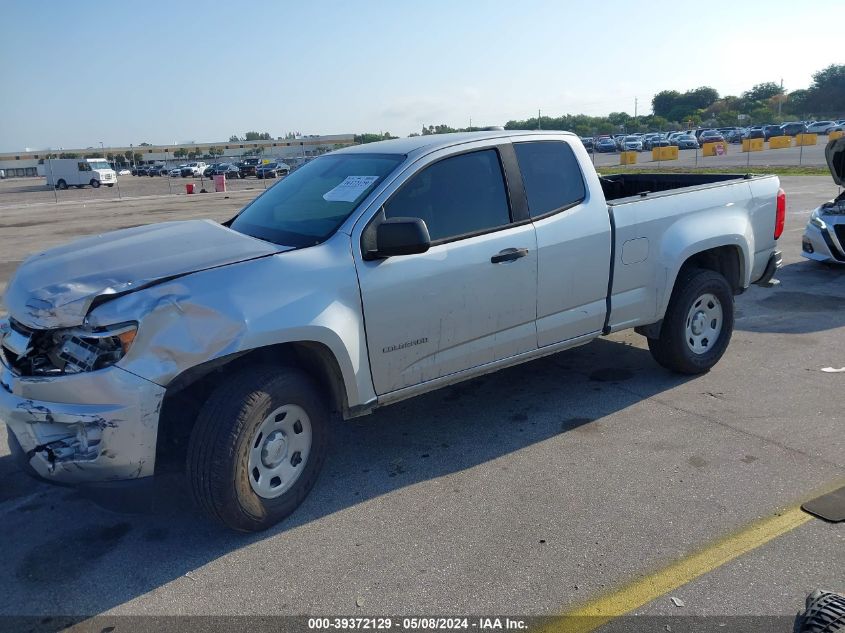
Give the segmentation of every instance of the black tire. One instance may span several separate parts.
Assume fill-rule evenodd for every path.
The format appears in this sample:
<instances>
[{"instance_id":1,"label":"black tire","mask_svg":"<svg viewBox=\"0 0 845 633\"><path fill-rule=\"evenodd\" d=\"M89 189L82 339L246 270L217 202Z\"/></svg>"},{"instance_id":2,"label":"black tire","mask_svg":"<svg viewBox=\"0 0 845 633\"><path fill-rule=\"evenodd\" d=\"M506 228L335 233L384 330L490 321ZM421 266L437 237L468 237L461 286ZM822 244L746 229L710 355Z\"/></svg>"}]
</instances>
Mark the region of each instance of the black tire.
<instances>
[{"instance_id":1,"label":"black tire","mask_svg":"<svg viewBox=\"0 0 845 633\"><path fill-rule=\"evenodd\" d=\"M100 181L96 179L92 179L89 184L95 189L100 187Z\"/></svg>"},{"instance_id":2,"label":"black tire","mask_svg":"<svg viewBox=\"0 0 845 633\"><path fill-rule=\"evenodd\" d=\"M69 187L64 179L60 179L57 183L56 185L59 190L65 190Z\"/></svg>"},{"instance_id":3,"label":"black tire","mask_svg":"<svg viewBox=\"0 0 845 633\"><path fill-rule=\"evenodd\" d=\"M263 365L239 371L216 389L201 409L191 435L187 459L187 475L196 504L213 519L236 531L253 532L267 529L291 514L302 502L315 483L328 451L329 413L323 397L308 375L298 369ZM251 443L261 424L272 411L286 404L295 404L305 410L311 422L312 444L302 472L290 488L278 497L270 499L259 496L251 487L248 463Z\"/></svg>"},{"instance_id":4,"label":"black tire","mask_svg":"<svg viewBox=\"0 0 845 633\"><path fill-rule=\"evenodd\" d=\"M682 374L700 374L709 371L720 359L726 350L731 338L734 322L734 299L731 286L721 274L714 271L694 268L683 272L676 281L662 325L659 339L648 339L648 344L651 354L658 363L666 368ZM694 303L705 294L712 294L720 301L722 312L722 324L716 341L710 343L708 350L703 353L695 353L687 342L687 317Z\"/></svg>"},{"instance_id":5,"label":"black tire","mask_svg":"<svg viewBox=\"0 0 845 633\"><path fill-rule=\"evenodd\" d=\"M113 188L114 184L107 184L107 186L111 188L112 186Z\"/></svg>"}]
</instances>

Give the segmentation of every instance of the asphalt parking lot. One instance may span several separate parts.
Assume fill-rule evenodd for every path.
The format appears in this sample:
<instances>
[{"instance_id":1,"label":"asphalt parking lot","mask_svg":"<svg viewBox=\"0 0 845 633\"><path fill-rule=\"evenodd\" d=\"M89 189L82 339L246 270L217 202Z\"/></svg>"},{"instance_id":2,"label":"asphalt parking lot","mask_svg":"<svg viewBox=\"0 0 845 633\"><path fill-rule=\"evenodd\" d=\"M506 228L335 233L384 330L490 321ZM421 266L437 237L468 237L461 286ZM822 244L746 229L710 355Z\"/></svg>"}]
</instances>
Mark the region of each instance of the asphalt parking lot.
<instances>
[{"instance_id":1,"label":"asphalt parking lot","mask_svg":"<svg viewBox=\"0 0 845 633\"><path fill-rule=\"evenodd\" d=\"M378 410L374 415L338 425L328 463L315 489L291 518L262 535L235 535L208 523L190 508L178 479L170 481L155 511L127 513L102 508L72 489L51 487L30 480L13 465L3 433L0 442L0 524L5 548L0 563L0 615L44 615L44 631L56 626L48 617L108 614L484 614L554 615L617 590L783 509L845 482L845 436L841 397L845 373L822 373L821 367L845 367L845 271L802 260L799 240L811 209L838 193L829 177L782 177L789 204L779 288L753 288L737 299L736 330L726 356L709 374L691 378L668 373L651 360L643 338L629 331L578 348ZM681 608L663 594L635 610L648 615L790 616L803 606L804 595L818 587L845 591L845 525L813 519L673 590ZM202 217L224 220L261 190L262 182L249 180L254 189L222 194L141 198L123 188L124 200L89 200L87 194L115 196L113 189L59 192L81 199L52 206L34 195L0 192L0 290L19 262L30 253L86 234L167 219ZM140 187L167 186L163 179L129 177ZM747 158L732 146L726 159Z\"/></svg>"},{"instance_id":2,"label":"asphalt parking lot","mask_svg":"<svg viewBox=\"0 0 845 633\"><path fill-rule=\"evenodd\" d=\"M116 187L102 186L96 189L88 186L79 189L72 187L65 190L54 190L46 186L44 178L35 177L0 180L0 209L15 208L37 204L57 202L61 203L118 201L124 198L128 199L151 196L186 195L186 184L195 184L196 196L203 188L208 192L214 192L214 182L206 178L182 178L156 177L124 175L119 177ZM256 195L276 183L277 179L244 178L226 180L227 191L232 192L252 191Z\"/></svg>"}]
</instances>

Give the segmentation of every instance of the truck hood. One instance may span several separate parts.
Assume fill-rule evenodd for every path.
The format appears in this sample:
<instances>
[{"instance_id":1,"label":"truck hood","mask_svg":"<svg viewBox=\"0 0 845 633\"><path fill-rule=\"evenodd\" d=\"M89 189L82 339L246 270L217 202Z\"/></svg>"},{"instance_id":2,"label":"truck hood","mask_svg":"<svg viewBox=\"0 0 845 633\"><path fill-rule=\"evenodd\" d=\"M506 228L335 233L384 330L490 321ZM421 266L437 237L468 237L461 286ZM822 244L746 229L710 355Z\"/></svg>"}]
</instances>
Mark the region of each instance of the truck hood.
<instances>
[{"instance_id":1,"label":"truck hood","mask_svg":"<svg viewBox=\"0 0 845 633\"><path fill-rule=\"evenodd\" d=\"M841 137L827 144L825 151L825 155L827 163L835 183L840 186L845 186L845 137Z\"/></svg>"},{"instance_id":2,"label":"truck hood","mask_svg":"<svg viewBox=\"0 0 845 633\"><path fill-rule=\"evenodd\" d=\"M92 307L103 300L138 290L160 282L195 272L283 252L291 248L269 243L238 233L208 219L161 223L121 230L81 239L30 257L22 263L8 285L4 300L10 315L33 330L80 326Z\"/></svg>"}]
</instances>

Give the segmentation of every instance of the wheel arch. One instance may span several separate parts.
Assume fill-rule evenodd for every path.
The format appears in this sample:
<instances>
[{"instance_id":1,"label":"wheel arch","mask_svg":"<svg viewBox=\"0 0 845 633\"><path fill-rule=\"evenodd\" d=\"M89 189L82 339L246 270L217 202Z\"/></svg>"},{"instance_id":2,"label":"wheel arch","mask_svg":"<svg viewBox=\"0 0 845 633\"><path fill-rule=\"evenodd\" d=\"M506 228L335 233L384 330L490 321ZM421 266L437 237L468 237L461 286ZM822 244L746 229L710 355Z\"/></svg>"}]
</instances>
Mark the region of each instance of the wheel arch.
<instances>
[{"instance_id":1,"label":"wheel arch","mask_svg":"<svg viewBox=\"0 0 845 633\"><path fill-rule=\"evenodd\" d=\"M741 294L748 285L748 277L750 273L749 256L749 249L744 240L726 240L722 242L700 244L687 249L679 259L677 266L674 270L670 271L660 307L659 313L662 318L667 308L676 284L686 271L692 268L699 268L716 272L724 276L730 285L735 295Z\"/></svg>"},{"instance_id":2,"label":"wheel arch","mask_svg":"<svg viewBox=\"0 0 845 633\"><path fill-rule=\"evenodd\" d=\"M350 408L346 386L340 364L332 351L326 344L315 341L298 341L270 345L213 359L184 371L168 384L160 413L157 444L157 472L160 464L163 470L179 469L183 464L188 441L200 409L213 390L233 372L260 364L282 367L297 367L309 375L329 399L329 408L333 415L345 418L353 417L360 413L355 407Z\"/></svg>"}]
</instances>

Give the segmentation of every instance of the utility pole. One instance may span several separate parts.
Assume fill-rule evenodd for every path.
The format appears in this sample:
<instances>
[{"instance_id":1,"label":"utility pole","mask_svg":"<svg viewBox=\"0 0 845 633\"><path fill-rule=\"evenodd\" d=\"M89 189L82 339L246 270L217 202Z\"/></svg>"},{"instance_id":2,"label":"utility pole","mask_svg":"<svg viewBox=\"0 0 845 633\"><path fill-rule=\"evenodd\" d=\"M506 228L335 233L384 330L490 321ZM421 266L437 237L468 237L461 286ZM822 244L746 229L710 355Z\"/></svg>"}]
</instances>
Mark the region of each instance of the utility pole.
<instances>
[{"instance_id":1,"label":"utility pole","mask_svg":"<svg viewBox=\"0 0 845 633\"><path fill-rule=\"evenodd\" d=\"M781 78L780 82L781 94L779 95L778 104L778 117L781 118L782 104L784 98L783 87L783 79Z\"/></svg>"},{"instance_id":2,"label":"utility pole","mask_svg":"<svg viewBox=\"0 0 845 633\"><path fill-rule=\"evenodd\" d=\"M634 117L636 120L637 116L638 104L638 100L636 96L634 102L635 100L634 106L635 104L634 111Z\"/></svg>"},{"instance_id":3,"label":"utility pole","mask_svg":"<svg viewBox=\"0 0 845 633\"><path fill-rule=\"evenodd\" d=\"M538 130L540 130L542 129L541 124L541 111L538 107Z\"/></svg>"}]
</instances>

